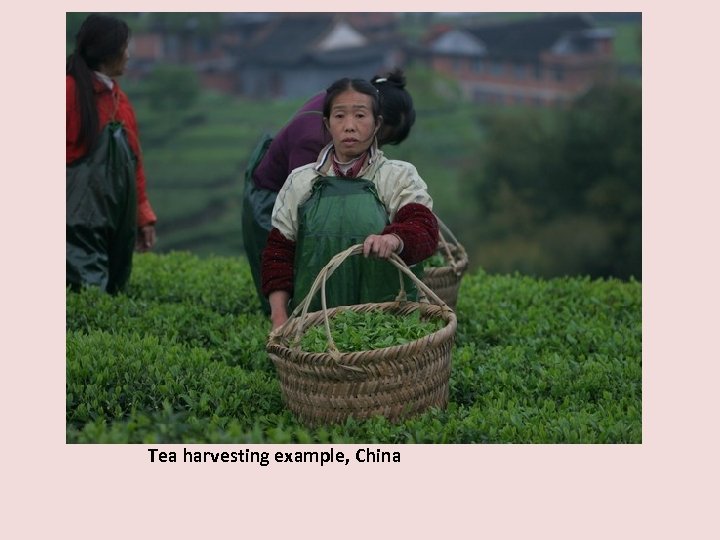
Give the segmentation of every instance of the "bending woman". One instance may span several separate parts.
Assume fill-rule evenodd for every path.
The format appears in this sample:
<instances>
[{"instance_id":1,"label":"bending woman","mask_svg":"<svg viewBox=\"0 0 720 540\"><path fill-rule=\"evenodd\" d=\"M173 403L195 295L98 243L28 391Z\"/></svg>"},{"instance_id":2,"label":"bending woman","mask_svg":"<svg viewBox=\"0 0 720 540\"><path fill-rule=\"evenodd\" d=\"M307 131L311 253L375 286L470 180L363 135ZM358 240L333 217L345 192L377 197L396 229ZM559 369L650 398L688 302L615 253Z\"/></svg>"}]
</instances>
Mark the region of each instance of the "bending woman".
<instances>
[{"instance_id":1,"label":"bending woman","mask_svg":"<svg viewBox=\"0 0 720 540\"><path fill-rule=\"evenodd\" d=\"M379 149L377 137L383 125L378 90L365 80L344 78L332 84L326 91L323 107L323 123L332 140L320 153L315 162L296 169L291 173L278 194L272 213L272 229L262 256L262 290L269 300L273 329L287 321L289 308L303 299L320 269L338 252L356 243L363 242L365 259L347 261L328 281L328 304L333 306L393 300L398 291L397 270L382 260L395 251L410 266L434 254L438 241L438 225L432 210L432 200L414 166L406 162L387 159Z\"/></svg>"},{"instance_id":2,"label":"bending woman","mask_svg":"<svg viewBox=\"0 0 720 540\"><path fill-rule=\"evenodd\" d=\"M124 287L130 276L133 250L146 251L154 246L156 217L146 195L146 185L135 114L126 94L121 90L115 78L123 74L128 60L129 28L125 22L113 16L91 14L84 21L76 37L75 49L68 59L66 67L66 284L76 290L85 284L97 286L112 294Z\"/></svg>"}]
</instances>

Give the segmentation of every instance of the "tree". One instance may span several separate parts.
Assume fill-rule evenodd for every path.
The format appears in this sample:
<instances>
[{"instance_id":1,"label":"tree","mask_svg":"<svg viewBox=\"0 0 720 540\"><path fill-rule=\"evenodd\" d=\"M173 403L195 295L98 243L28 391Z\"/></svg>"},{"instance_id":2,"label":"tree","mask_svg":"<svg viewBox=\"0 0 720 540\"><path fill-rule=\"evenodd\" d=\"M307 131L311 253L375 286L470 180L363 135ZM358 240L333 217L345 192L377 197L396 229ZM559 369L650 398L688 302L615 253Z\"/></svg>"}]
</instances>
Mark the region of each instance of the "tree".
<instances>
[{"instance_id":1,"label":"tree","mask_svg":"<svg viewBox=\"0 0 720 540\"><path fill-rule=\"evenodd\" d=\"M598 86L577 102L570 112L567 123L564 153L569 174L574 175L578 183L576 189L583 194L583 210L605 224L612 245L611 254L612 258L606 262L604 273L626 277L631 275L641 278L642 169L642 123L641 90L635 84L621 83L613 85Z\"/></svg>"},{"instance_id":2,"label":"tree","mask_svg":"<svg viewBox=\"0 0 720 540\"><path fill-rule=\"evenodd\" d=\"M469 184L473 181L482 212L478 219L481 264L489 270L510 271L517 269L541 275L586 274L593 276L641 277L641 94L637 85L616 84L609 86L599 86L574 103L568 110L552 111L530 110L521 115L514 111L499 112L489 124L486 142L465 175Z\"/></svg>"}]
</instances>

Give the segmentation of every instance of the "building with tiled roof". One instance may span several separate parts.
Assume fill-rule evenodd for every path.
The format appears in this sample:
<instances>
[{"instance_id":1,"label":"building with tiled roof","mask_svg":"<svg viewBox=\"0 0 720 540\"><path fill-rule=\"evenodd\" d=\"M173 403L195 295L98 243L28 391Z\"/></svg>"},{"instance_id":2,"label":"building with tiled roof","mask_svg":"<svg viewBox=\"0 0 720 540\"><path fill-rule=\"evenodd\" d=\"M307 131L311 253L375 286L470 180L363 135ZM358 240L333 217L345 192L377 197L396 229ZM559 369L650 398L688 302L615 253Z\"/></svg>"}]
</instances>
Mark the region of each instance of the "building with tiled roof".
<instances>
[{"instance_id":1,"label":"building with tiled roof","mask_svg":"<svg viewBox=\"0 0 720 540\"><path fill-rule=\"evenodd\" d=\"M269 98L309 96L323 89L335 80L344 76L367 78L396 66L403 61L402 50L394 32L384 36L368 24L369 34L364 32L356 14L326 13L294 13L281 16L259 31L241 51L238 60L238 75L244 95ZM388 25L379 25L382 31Z\"/></svg>"},{"instance_id":2,"label":"building with tiled roof","mask_svg":"<svg viewBox=\"0 0 720 540\"><path fill-rule=\"evenodd\" d=\"M191 67L197 72L204 87L255 98L285 98L308 97L325 88L336 79L345 76L367 78L404 64L404 53L397 31L397 15L393 13L300 13L225 13L220 16L218 25L211 36L196 31L191 17L181 29L153 26L133 35L128 76L139 80L161 64L170 63Z\"/></svg>"},{"instance_id":3,"label":"building with tiled roof","mask_svg":"<svg viewBox=\"0 0 720 540\"><path fill-rule=\"evenodd\" d=\"M554 14L525 20L443 29L426 42L424 53L426 60L434 70L449 75L458 81L466 97L471 100L484 103L553 105L566 103L585 92L597 82L613 77L613 31L597 27L589 16L584 14Z\"/></svg>"}]
</instances>

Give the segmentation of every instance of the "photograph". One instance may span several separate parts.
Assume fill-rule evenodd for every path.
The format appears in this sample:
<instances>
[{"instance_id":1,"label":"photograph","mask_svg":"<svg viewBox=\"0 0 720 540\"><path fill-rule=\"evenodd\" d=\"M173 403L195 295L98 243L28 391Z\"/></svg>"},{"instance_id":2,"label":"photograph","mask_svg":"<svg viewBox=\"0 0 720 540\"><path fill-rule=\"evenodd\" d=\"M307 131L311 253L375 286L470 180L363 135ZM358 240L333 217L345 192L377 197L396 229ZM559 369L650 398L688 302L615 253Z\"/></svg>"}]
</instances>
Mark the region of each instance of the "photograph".
<instances>
[{"instance_id":1,"label":"photograph","mask_svg":"<svg viewBox=\"0 0 720 540\"><path fill-rule=\"evenodd\" d=\"M65 444L151 444L153 459L161 459L162 445L233 444L230 460L262 459L261 445L301 445L316 460L354 444L350 460L399 460L396 445L641 445L643 441L643 162L642 39L644 16L638 12L66 12L66 309Z\"/></svg>"}]
</instances>

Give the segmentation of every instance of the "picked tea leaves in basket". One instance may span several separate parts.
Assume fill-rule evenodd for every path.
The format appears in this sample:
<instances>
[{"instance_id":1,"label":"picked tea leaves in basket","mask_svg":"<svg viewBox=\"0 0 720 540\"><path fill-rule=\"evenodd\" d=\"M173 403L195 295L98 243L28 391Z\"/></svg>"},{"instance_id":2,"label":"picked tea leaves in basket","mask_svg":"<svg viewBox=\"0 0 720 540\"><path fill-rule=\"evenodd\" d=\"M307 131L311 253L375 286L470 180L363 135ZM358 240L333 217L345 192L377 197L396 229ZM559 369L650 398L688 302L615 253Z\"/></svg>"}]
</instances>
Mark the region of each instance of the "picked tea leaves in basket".
<instances>
[{"instance_id":1,"label":"picked tea leaves in basket","mask_svg":"<svg viewBox=\"0 0 720 540\"><path fill-rule=\"evenodd\" d=\"M311 425L341 423L350 417L360 420L381 414L391 420L400 420L434 407L444 408L447 404L452 350L457 324L455 313L394 254L387 261L398 269L400 278L404 273L415 282L419 293L419 302L404 300L403 280L399 279L399 298L393 302L373 303L327 308L325 282L335 269L349 257L363 253L361 243L336 255L319 273L308 294L283 325L272 332L267 345L267 351L277 370L284 400L289 409L303 422ZM322 310L308 313L308 308L313 297L319 291L321 296ZM352 322L354 335L350 335L348 322ZM326 343L318 344L318 336L323 336ZM358 331L362 324L366 332Z\"/></svg>"}]
</instances>

